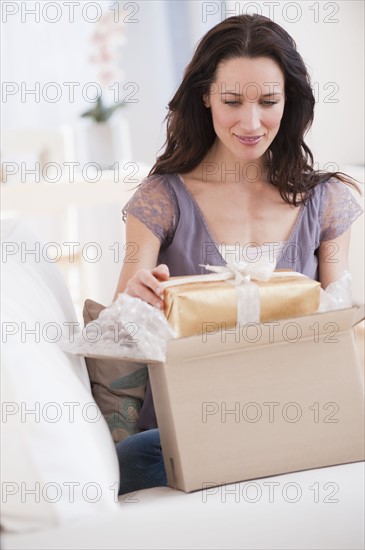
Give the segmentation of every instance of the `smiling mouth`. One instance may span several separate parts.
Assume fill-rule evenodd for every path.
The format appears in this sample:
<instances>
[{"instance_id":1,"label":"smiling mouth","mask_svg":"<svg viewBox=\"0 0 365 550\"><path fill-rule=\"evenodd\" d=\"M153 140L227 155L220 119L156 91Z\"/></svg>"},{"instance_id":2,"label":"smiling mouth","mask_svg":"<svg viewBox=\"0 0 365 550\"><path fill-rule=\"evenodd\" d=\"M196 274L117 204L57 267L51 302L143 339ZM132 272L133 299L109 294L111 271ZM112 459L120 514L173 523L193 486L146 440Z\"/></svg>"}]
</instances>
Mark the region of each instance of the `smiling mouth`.
<instances>
[{"instance_id":1,"label":"smiling mouth","mask_svg":"<svg viewBox=\"0 0 365 550\"><path fill-rule=\"evenodd\" d=\"M264 135L252 136L241 136L234 134L235 136L240 142L241 143L248 145L254 145L260 141L263 136Z\"/></svg>"}]
</instances>

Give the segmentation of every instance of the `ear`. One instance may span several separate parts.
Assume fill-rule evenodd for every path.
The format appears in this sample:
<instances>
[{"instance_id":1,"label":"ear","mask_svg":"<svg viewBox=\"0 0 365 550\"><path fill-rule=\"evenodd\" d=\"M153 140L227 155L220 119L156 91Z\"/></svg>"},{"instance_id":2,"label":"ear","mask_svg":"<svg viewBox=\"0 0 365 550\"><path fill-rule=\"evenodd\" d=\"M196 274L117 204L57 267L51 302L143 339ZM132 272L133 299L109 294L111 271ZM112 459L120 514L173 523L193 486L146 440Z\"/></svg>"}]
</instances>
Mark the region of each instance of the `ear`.
<instances>
[{"instance_id":1,"label":"ear","mask_svg":"<svg viewBox=\"0 0 365 550\"><path fill-rule=\"evenodd\" d=\"M210 108L211 107L210 98L209 94L204 94L202 99L203 99L204 106L207 108Z\"/></svg>"}]
</instances>

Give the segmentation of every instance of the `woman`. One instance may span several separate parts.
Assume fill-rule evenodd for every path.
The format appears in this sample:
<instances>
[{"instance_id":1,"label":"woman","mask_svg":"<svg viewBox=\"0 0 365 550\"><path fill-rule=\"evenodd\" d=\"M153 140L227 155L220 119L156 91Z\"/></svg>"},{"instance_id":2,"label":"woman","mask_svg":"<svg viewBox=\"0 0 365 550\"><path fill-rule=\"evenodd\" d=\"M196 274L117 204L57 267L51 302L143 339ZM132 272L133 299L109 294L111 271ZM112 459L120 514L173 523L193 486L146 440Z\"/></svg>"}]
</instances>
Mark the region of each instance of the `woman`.
<instances>
[{"instance_id":1,"label":"woman","mask_svg":"<svg viewBox=\"0 0 365 550\"><path fill-rule=\"evenodd\" d=\"M116 293L125 292L163 309L163 293L159 283L171 276L191 275L204 272L200 264L224 265L227 256L254 262L261 254L269 254L279 268L291 268L321 282L324 289L346 270L351 224L362 213L346 184L354 185L345 174L314 171L312 153L304 141L304 135L312 123L315 102L306 68L293 40L284 29L266 17L255 15L243 15L225 19L204 36L186 70L181 84L170 103L167 118L167 137L164 153L158 158L147 179L143 182L125 208L127 242L134 242L138 248L138 263L124 263ZM166 484L165 476L151 394L149 386L138 423L141 433L128 438L117 445L121 474L120 493Z\"/></svg>"}]
</instances>

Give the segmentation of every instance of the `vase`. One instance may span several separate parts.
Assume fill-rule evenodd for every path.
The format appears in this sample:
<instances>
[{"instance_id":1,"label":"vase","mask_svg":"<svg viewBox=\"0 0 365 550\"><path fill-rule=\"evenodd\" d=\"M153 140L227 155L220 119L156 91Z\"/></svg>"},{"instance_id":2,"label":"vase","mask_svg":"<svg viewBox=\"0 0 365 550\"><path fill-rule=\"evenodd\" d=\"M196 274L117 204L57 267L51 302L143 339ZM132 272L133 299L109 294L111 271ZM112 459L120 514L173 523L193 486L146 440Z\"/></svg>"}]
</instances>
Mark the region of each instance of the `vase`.
<instances>
[{"instance_id":1,"label":"vase","mask_svg":"<svg viewBox=\"0 0 365 550\"><path fill-rule=\"evenodd\" d=\"M102 170L108 169L116 162L117 158L115 149L114 130L112 126L109 122L95 122L93 121L85 134L86 144L86 151L88 162L93 162L99 165Z\"/></svg>"},{"instance_id":2,"label":"vase","mask_svg":"<svg viewBox=\"0 0 365 550\"><path fill-rule=\"evenodd\" d=\"M128 162L132 160L132 155L130 137L130 131L128 122L123 115L118 115L116 112L111 119L105 122L97 122L93 120L79 120L75 127L76 160L80 162L80 169L87 164L91 163L95 163L98 169L105 170L111 169L116 170L116 163Z\"/></svg>"}]
</instances>

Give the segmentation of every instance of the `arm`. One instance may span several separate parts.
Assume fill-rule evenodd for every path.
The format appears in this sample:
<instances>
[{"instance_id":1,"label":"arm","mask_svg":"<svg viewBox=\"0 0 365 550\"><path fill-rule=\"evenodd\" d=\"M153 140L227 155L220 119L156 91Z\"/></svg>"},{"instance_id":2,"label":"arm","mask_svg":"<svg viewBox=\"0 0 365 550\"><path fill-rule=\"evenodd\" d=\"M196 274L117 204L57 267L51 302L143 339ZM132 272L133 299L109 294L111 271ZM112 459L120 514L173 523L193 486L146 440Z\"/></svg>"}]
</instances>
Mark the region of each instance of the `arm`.
<instances>
[{"instance_id":1,"label":"arm","mask_svg":"<svg viewBox=\"0 0 365 550\"><path fill-rule=\"evenodd\" d=\"M321 231L320 236L320 242L318 258L319 262L319 279L323 288L325 288L331 283L339 279L343 272L348 269L348 258L351 227L352 223L361 215L362 210L348 186L334 178L332 178L322 185L321 192L321 205L319 218Z\"/></svg>"},{"instance_id":2,"label":"arm","mask_svg":"<svg viewBox=\"0 0 365 550\"><path fill-rule=\"evenodd\" d=\"M339 279L343 272L348 269L348 255L351 229L349 228L334 240L324 241L320 244L318 257L319 261L319 279L324 290L329 284Z\"/></svg>"},{"instance_id":3,"label":"arm","mask_svg":"<svg viewBox=\"0 0 365 550\"><path fill-rule=\"evenodd\" d=\"M148 227L131 214L129 214L126 223L126 243L132 243L136 247L137 252L133 254L133 262L128 261L128 257L124 260L124 264L122 268L114 298L115 301L119 293L125 292L132 296L140 298L161 309L163 308L163 301L161 298L163 291L159 286L159 281L168 279L169 275L169 271L166 265L162 264L156 267L160 245L160 241Z\"/></svg>"}]
</instances>

